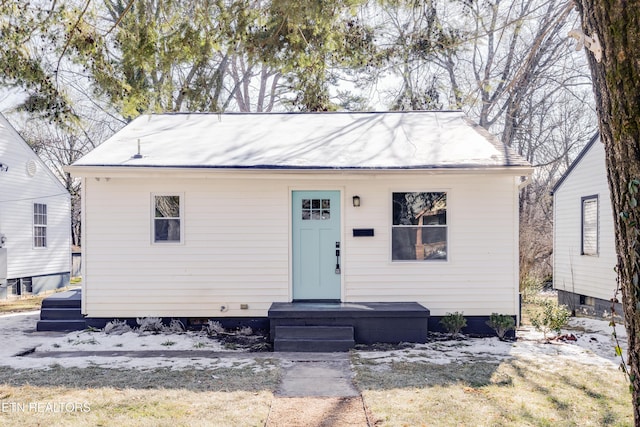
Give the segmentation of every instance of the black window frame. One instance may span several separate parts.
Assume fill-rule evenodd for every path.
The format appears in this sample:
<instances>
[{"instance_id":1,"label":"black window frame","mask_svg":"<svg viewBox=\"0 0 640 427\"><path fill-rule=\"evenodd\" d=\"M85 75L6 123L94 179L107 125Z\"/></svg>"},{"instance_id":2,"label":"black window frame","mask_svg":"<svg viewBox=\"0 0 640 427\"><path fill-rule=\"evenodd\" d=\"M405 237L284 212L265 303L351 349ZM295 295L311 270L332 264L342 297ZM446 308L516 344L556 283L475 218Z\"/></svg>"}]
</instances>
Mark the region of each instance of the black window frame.
<instances>
[{"instance_id":1,"label":"black window frame","mask_svg":"<svg viewBox=\"0 0 640 427\"><path fill-rule=\"evenodd\" d=\"M426 263L441 262L448 262L450 258L449 237L448 202L449 192L445 190L398 191L398 190L391 191L391 200L392 204L391 215L390 258L392 262ZM444 199L444 208L431 216L436 219L436 223L419 224L414 222L415 218L411 218L405 217L404 220L409 220L409 223L401 223L396 210L396 199L399 195L414 194L432 194ZM419 257L417 253L417 236L413 243L415 246L407 250L402 247L396 247L396 230L400 231L403 230L409 230L420 229L426 231L430 229L434 230L434 233L444 233L444 249L443 251L435 245L431 256L424 253ZM422 235L422 245L424 251L430 245L424 240L426 236ZM415 255L409 254L414 251ZM408 231L402 231L403 234Z\"/></svg>"}]
</instances>

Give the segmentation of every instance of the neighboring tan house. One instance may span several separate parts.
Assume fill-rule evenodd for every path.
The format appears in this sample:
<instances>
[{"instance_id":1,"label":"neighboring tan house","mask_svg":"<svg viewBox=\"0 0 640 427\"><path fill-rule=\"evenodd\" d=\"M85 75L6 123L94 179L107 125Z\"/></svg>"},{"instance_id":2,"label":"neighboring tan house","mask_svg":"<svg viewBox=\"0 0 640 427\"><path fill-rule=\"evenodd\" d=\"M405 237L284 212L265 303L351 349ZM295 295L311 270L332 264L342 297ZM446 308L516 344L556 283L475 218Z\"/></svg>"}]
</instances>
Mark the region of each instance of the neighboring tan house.
<instances>
[{"instance_id":1,"label":"neighboring tan house","mask_svg":"<svg viewBox=\"0 0 640 427\"><path fill-rule=\"evenodd\" d=\"M290 302L317 303L319 308L350 307L372 312L390 304L409 302L430 312L429 328L439 328L437 321L450 312L464 312L471 330L486 330L485 320L494 312L516 317L519 313L518 216L519 185L532 173L531 165L480 127L470 123L461 112L393 112L383 113L160 114L140 116L111 138L66 169L82 179L83 277L82 313L90 317L266 318Z\"/></svg>"},{"instance_id":2,"label":"neighboring tan house","mask_svg":"<svg viewBox=\"0 0 640 427\"><path fill-rule=\"evenodd\" d=\"M554 210L553 286L558 292L559 302L578 312L590 314L606 315L611 313L611 299L615 297L616 281L616 254L615 249L613 216L606 172L604 146L596 133L553 188ZM616 312L622 316L621 306L617 305Z\"/></svg>"},{"instance_id":3,"label":"neighboring tan house","mask_svg":"<svg viewBox=\"0 0 640 427\"><path fill-rule=\"evenodd\" d=\"M0 299L7 298L13 295L34 294L63 287L69 284L71 256L70 195L63 185L0 113Z\"/></svg>"}]
</instances>

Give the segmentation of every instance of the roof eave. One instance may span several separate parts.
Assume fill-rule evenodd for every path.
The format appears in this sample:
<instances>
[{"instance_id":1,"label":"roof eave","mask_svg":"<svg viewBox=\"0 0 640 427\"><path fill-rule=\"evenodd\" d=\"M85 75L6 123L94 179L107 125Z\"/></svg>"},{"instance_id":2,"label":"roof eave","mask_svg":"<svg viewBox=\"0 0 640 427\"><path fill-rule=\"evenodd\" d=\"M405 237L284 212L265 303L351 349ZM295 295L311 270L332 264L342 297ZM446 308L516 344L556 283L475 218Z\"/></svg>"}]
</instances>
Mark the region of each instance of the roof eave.
<instances>
[{"instance_id":1,"label":"roof eave","mask_svg":"<svg viewBox=\"0 0 640 427\"><path fill-rule=\"evenodd\" d=\"M240 173L251 174L264 173L287 174L369 174L373 173L380 174L443 174L492 173L506 174L516 176L528 176L532 174L533 168L527 165L500 166L488 165L459 165L396 167L320 167L316 166L304 167L247 166L225 167L197 166L170 166L148 165L141 166L103 165L71 165L64 167L64 171L80 177L132 176L173 173L181 175L224 174L235 174Z\"/></svg>"}]
</instances>

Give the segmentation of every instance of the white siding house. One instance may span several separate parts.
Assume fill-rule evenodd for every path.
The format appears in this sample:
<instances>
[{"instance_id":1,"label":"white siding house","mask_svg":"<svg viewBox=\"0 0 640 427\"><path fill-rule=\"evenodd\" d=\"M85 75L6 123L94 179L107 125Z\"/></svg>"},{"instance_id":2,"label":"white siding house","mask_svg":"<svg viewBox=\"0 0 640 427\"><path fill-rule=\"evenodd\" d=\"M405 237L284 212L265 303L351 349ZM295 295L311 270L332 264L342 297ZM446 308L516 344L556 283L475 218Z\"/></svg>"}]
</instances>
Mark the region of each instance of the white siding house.
<instances>
[{"instance_id":1,"label":"white siding house","mask_svg":"<svg viewBox=\"0 0 640 427\"><path fill-rule=\"evenodd\" d=\"M606 172L604 146L596 134L585 147L553 189L554 201L554 214L553 283L559 294L559 301L574 310L586 312L592 314L610 312L612 299L616 288L616 274L614 270L616 263L613 216Z\"/></svg>"},{"instance_id":2,"label":"white siding house","mask_svg":"<svg viewBox=\"0 0 640 427\"><path fill-rule=\"evenodd\" d=\"M524 160L458 112L397 112L393 113L163 114L140 117L67 169L83 181L83 313L91 317L265 317L273 302L311 301L370 302L418 302L438 317L456 311L485 318L492 313L518 315L518 189L532 168Z\"/></svg>"},{"instance_id":3,"label":"white siding house","mask_svg":"<svg viewBox=\"0 0 640 427\"><path fill-rule=\"evenodd\" d=\"M71 258L70 195L57 178L31 149L4 117L0 114L0 241L4 240L0 247L0 298L6 298L12 294L37 293L69 285Z\"/></svg>"}]
</instances>

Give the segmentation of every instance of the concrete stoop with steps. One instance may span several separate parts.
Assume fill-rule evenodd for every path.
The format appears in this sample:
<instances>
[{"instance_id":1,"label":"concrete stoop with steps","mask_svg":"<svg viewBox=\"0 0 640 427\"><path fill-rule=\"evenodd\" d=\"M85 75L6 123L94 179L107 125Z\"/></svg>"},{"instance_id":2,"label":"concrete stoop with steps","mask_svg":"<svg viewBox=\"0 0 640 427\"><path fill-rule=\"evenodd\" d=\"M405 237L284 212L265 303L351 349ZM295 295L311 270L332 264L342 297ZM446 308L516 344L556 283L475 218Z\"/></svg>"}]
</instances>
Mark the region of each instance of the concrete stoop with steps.
<instances>
[{"instance_id":1,"label":"concrete stoop with steps","mask_svg":"<svg viewBox=\"0 0 640 427\"><path fill-rule=\"evenodd\" d=\"M294 302L292 303L272 303L268 313L271 339L274 343L274 351L325 352L346 351L358 344L391 343L407 342L422 343L427 341L430 310L415 302L396 302L390 303L372 302L350 303Z\"/></svg>"}]
</instances>

